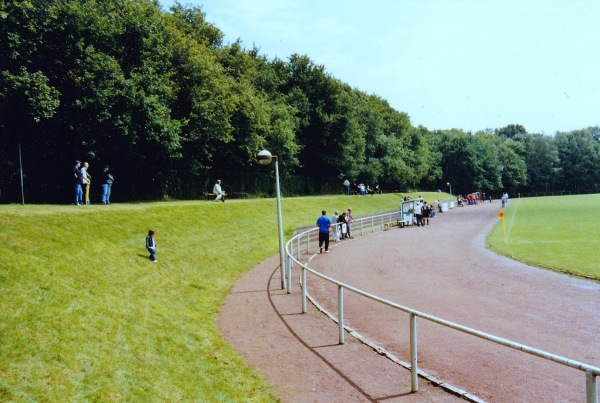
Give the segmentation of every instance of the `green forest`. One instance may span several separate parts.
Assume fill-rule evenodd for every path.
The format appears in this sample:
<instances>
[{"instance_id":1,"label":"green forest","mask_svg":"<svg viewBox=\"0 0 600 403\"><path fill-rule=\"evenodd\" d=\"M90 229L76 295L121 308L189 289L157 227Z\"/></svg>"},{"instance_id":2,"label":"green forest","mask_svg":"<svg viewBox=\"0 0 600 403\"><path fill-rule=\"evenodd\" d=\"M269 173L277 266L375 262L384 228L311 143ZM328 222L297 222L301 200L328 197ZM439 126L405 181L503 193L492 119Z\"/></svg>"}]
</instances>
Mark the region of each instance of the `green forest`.
<instances>
[{"instance_id":1,"label":"green forest","mask_svg":"<svg viewBox=\"0 0 600 403\"><path fill-rule=\"evenodd\" d=\"M391 107L385 99L352 87L329 74L324 66L315 64L308 55L291 54L286 60L265 58L257 47L244 48L241 40L225 45L223 31L208 22L201 8L178 5L164 11L155 0L0 0L0 202L50 203L73 203L73 167L76 160L89 161L92 178L109 164L115 179L113 200L123 201L201 198L219 178L228 193L242 192L254 195L273 195L273 167L256 164L256 153L263 148L278 156L283 196L341 193L343 180L380 186L384 191L447 190L450 182L454 194L475 192L521 194L579 193L600 191L600 128L596 126L550 135L529 132L519 123L472 133L460 129L436 130L413 126L408 115Z\"/></svg>"}]
</instances>

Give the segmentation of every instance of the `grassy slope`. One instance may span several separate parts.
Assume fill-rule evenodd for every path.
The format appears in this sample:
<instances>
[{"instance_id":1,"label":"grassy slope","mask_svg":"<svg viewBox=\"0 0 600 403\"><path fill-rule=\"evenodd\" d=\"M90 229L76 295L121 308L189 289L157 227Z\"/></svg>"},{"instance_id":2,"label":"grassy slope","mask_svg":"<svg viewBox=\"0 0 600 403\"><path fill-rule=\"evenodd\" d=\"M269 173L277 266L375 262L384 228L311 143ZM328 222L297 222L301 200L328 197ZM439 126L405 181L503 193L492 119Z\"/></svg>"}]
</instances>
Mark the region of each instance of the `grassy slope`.
<instances>
[{"instance_id":1,"label":"grassy slope","mask_svg":"<svg viewBox=\"0 0 600 403\"><path fill-rule=\"evenodd\" d=\"M230 200L225 203L198 202L176 202L80 206L0 206L0 385L0 400L130 400L275 401L268 385L246 365L219 336L215 323L219 308L236 280L246 271L278 250L275 201L271 199ZM313 224L324 207L329 213L352 206L355 216L396 209L400 195L285 198L282 203L286 237L299 225ZM144 247L145 234L150 227L157 229L157 264L149 263ZM438 194L423 194L433 200Z\"/></svg>"},{"instance_id":2,"label":"grassy slope","mask_svg":"<svg viewBox=\"0 0 600 403\"><path fill-rule=\"evenodd\" d=\"M505 219L506 233L506 243L504 239L504 231L501 224L496 226L488 238L488 246L500 253L530 264L555 270L593 278L600 279L600 250L598 246L600 239L599 235L600 215L600 194L588 195L517 199L510 200Z\"/></svg>"}]
</instances>

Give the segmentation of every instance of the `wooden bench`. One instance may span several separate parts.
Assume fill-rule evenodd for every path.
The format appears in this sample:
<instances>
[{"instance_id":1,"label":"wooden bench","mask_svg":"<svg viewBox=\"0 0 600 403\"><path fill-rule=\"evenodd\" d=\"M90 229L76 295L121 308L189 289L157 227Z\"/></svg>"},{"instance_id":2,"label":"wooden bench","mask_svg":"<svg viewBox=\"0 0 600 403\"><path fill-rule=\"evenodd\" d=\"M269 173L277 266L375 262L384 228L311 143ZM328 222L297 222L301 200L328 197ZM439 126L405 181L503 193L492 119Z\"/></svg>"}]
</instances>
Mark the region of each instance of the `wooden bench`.
<instances>
[{"instance_id":1,"label":"wooden bench","mask_svg":"<svg viewBox=\"0 0 600 403\"><path fill-rule=\"evenodd\" d=\"M403 221L398 221L398 223L397 223L399 228L402 228L409 225L409 221L407 220Z\"/></svg>"},{"instance_id":2,"label":"wooden bench","mask_svg":"<svg viewBox=\"0 0 600 403\"><path fill-rule=\"evenodd\" d=\"M384 230L387 230L399 224L396 222L387 222L385 223L384 224Z\"/></svg>"},{"instance_id":3,"label":"wooden bench","mask_svg":"<svg viewBox=\"0 0 600 403\"><path fill-rule=\"evenodd\" d=\"M212 199L214 200L216 198L216 194L212 193L205 193L205 194L207 198L207 200L211 200Z\"/></svg>"}]
</instances>

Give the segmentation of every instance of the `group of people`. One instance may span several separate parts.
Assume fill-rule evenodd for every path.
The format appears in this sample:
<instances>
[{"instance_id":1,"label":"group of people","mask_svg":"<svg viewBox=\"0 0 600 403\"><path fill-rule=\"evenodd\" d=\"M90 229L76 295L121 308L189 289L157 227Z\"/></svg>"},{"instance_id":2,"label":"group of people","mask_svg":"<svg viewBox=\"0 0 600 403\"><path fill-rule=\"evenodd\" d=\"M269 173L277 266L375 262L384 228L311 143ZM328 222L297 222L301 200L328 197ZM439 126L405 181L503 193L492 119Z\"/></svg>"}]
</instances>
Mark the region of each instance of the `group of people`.
<instances>
[{"instance_id":1,"label":"group of people","mask_svg":"<svg viewBox=\"0 0 600 403\"><path fill-rule=\"evenodd\" d=\"M360 183L361 184L353 183L351 187L350 181L347 179L343 182L344 190L344 194L348 196L352 194L359 195L368 195L381 194L382 192L378 184L375 188L371 188L368 184Z\"/></svg>"},{"instance_id":2,"label":"group of people","mask_svg":"<svg viewBox=\"0 0 600 403\"><path fill-rule=\"evenodd\" d=\"M419 201L415 203L415 217L417 226L422 226L429 225L429 219L435 217L435 212L433 204L429 204L425 201L421 202Z\"/></svg>"},{"instance_id":3,"label":"group of people","mask_svg":"<svg viewBox=\"0 0 600 403\"><path fill-rule=\"evenodd\" d=\"M329 253L330 227L333 227L333 236L334 242L338 243L341 239L352 238L351 231L351 223L355 220L352 216L352 208L349 207L347 211L343 211L340 216L339 211L335 211L331 218L327 217L326 210L322 210L322 215L317 220L316 224L319 228L319 253Z\"/></svg>"},{"instance_id":4,"label":"group of people","mask_svg":"<svg viewBox=\"0 0 600 403\"><path fill-rule=\"evenodd\" d=\"M89 171L89 163L76 160L73 172L73 176L75 183L74 195L75 199L75 205L87 205L91 204L90 197L90 190L92 177ZM102 193L101 203L106 205L110 204L111 189L114 182L114 177L109 172L110 168L107 164L103 170L103 174L101 179Z\"/></svg>"},{"instance_id":5,"label":"group of people","mask_svg":"<svg viewBox=\"0 0 600 403\"><path fill-rule=\"evenodd\" d=\"M415 198L414 201L412 213L414 214L414 219L413 224L417 226L422 226L429 225L430 221L428 220L436 216L434 205L424 201L423 197L419 196L416 200ZM413 200L410 196L406 196L401 198L401 202L409 202Z\"/></svg>"},{"instance_id":6,"label":"group of people","mask_svg":"<svg viewBox=\"0 0 600 403\"><path fill-rule=\"evenodd\" d=\"M457 204L461 207L467 205L476 205L480 203L483 203L485 199L485 194L483 193L473 193L466 196L460 195L457 196Z\"/></svg>"}]
</instances>

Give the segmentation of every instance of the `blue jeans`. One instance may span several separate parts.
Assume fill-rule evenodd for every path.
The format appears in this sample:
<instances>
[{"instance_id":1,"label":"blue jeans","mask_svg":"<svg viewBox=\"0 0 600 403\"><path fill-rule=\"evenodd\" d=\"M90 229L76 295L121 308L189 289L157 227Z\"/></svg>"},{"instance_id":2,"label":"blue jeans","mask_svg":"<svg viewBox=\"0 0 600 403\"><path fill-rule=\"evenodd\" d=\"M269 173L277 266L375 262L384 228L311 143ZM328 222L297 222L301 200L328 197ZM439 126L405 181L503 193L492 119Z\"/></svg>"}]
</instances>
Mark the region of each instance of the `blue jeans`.
<instances>
[{"instance_id":1,"label":"blue jeans","mask_svg":"<svg viewBox=\"0 0 600 403\"><path fill-rule=\"evenodd\" d=\"M151 261L155 261L156 259L156 257L155 248L147 248L148 252L149 250L150 255L149 257Z\"/></svg>"},{"instance_id":2,"label":"blue jeans","mask_svg":"<svg viewBox=\"0 0 600 403\"><path fill-rule=\"evenodd\" d=\"M75 185L75 204L78 205L83 204L83 192L82 188L81 183L77 182Z\"/></svg>"},{"instance_id":3,"label":"blue jeans","mask_svg":"<svg viewBox=\"0 0 600 403\"><path fill-rule=\"evenodd\" d=\"M102 200L101 198L102 204L110 204L110 198L111 190L111 186L107 184L102 184Z\"/></svg>"}]
</instances>

